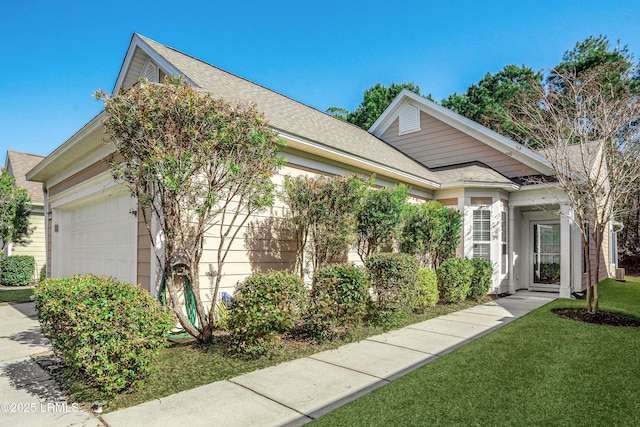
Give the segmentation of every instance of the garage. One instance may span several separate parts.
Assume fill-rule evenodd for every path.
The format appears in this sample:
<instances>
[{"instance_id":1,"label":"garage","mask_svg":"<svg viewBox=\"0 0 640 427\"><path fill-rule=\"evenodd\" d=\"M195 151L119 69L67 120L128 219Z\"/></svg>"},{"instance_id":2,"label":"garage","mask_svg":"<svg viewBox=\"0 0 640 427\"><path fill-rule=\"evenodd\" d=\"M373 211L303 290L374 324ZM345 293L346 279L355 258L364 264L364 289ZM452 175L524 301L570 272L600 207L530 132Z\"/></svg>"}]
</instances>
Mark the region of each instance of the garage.
<instances>
[{"instance_id":1,"label":"garage","mask_svg":"<svg viewBox=\"0 0 640 427\"><path fill-rule=\"evenodd\" d=\"M112 187L106 191L102 191L90 198L60 206L53 210L52 251L54 271L53 276L63 277L87 273L112 276L121 281L136 283L136 258L137 234L136 201L122 188Z\"/></svg>"}]
</instances>

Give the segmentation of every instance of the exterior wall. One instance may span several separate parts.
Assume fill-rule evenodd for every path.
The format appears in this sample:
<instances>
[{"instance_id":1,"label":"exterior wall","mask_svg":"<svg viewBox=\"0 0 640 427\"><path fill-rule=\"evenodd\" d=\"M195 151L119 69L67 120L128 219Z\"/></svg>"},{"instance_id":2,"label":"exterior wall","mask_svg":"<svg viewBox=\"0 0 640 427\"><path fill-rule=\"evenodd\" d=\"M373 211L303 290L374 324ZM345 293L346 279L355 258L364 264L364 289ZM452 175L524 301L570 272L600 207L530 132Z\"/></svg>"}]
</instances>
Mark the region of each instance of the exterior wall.
<instances>
[{"instance_id":1,"label":"exterior wall","mask_svg":"<svg viewBox=\"0 0 640 427\"><path fill-rule=\"evenodd\" d=\"M431 168L478 161L490 166L509 178L521 176L539 175L538 172L505 154L422 112L420 112L420 131L399 135L399 119L395 120L380 138L388 143L423 164Z\"/></svg>"},{"instance_id":2,"label":"exterior wall","mask_svg":"<svg viewBox=\"0 0 640 427\"><path fill-rule=\"evenodd\" d=\"M143 215L140 205L138 203L138 212L137 216L138 220L137 235L137 281L140 286L150 292L151 292L151 257L153 256L151 242L146 224L145 223L145 215ZM150 218L150 208L147 208L146 218Z\"/></svg>"},{"instance_id":3,"label":"exterior wall","mask_svg":"<svg viewBox=\"0 0 640 427\"><path fill-rule=\"evenodd\" d=\"M610 244L611 240L611 231L609 226L606 226L602 238L602 246L599 254L596 250L596 245L592 235L590 241L590 254L591 264L593 267L593 274L595 274L595 267L598 254L600 258L600 269L598 277L598 281L601 281L609 277L615 277L615 272L612 268L612 261L610 256L611 252ZM582 290L586 289L588 282L588 273L583 270L582 279Z\"/></svg>"},{"instance_id":4,"label":"exterior wall","mask_svg":"<svg viewBox=\"0 0 640 427\"><path fill-rule=\"evenodd\" d=\"M46 262L45 222L44 221L44 215L41 213L32 213L29 218L31 227L36 227L29 238L30 241L26 246L11 244L10 255L30 255L34 257L35 261L35 277L38 278L42 267Z\"/></svg>"}]
</instances>

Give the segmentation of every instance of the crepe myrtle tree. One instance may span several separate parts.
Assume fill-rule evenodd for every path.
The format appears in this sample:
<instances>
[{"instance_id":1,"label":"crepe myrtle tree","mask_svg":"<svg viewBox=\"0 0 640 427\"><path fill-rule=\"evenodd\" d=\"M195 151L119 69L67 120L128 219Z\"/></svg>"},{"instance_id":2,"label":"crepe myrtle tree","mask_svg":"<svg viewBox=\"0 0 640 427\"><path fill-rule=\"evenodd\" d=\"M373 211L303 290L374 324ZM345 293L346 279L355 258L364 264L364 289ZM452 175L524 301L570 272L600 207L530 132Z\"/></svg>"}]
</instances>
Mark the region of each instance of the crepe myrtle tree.
<instances>
[{"instance_id":1,"label":"crepe myrtle tree","mask_svg":"<svg viewBox=\"0 0 640 427\"><path fill-rule=\"evenodd\" d=\"M233 103L218 99L191 86L181 78L171 77L157 85L142 78L139 84L110 97L100 90L94 95L104 102L107 117L104 122L105 131L118 150L111 161L114 178L126 185L140 205L158 262L162 267L168 293L168 302L186 331L200 341L209 341L218 317L216 308L225 259L233 242L251 215L271 207L274 201L274 185L270 179L284 164L284 159L277 154L284 145L253 104ZM211 305L206 307L201 298L199 274L199 266L207 236L216 244L216 256ZM197 326L190 323L179 302L179 284L174 281L172 265L178 258L190 268L185 272L192 285L197 313ZM152 217L161 233L152 233Z\"/></svg>"},{"instance_id":2,"label":"crepe myrtle tree","mask_svg":"<svg viewBox=\"0 0 640 427\"><path fill-rule=\"evenodd\" d=\"M518 124L541 149L555 173L555 179L551 184L562 190L575 217L574 221L582 236L583 254L587 267L588 282L586 292L588 313L597 314L599 304L598 279L601 267L601 253L606 227L630 205L625 200L640 183L640 100L631 85L620 84L621 80L632 79L636 71L628 68L623 74L612 72L623 68L618 63L600 65L581 72L551 70L551 75L555 84L539 88L535 96L522 100L518 106L520 113Z\"/></svg>"}]
</instances>

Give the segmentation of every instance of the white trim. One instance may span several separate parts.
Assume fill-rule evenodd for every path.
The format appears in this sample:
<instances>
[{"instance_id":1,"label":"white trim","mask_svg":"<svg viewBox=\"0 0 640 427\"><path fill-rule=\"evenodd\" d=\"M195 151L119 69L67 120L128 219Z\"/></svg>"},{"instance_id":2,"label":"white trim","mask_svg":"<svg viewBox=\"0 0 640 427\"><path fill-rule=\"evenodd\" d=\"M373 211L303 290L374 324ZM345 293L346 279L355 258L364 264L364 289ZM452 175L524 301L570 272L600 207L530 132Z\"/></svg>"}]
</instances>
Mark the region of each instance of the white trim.
<instances>
[{"instance_id":1,"label":"white trim","mask_svg":"<svg viewBox=\"0 0 640 427\"><path fill-rule=\"evenodd\" d=\"M163 70L168 75L180 75L191 85L195 87L199 87L175 66L160 55L144 41L140 35L135 32L133 35L115 84L112 93L117 93L124 82L132 60L135 55L136 48L138 48L153 60L159 69Z\"/></svg>"},{"instance_id":2,"label":"white trim","mask_svg":"<svg viewBox=\"0 0 640 427\"><path fill-rule=\"evenodd\" d=\"M53 196L49 197L49 209L53 209L58 208L64 205L69 205L78 202L85 202L91 198L98 197L106 191L113 188L113 195L127 190L124 186L115 182L109 170L105 171Z\"/></svg>"}]
</instances>

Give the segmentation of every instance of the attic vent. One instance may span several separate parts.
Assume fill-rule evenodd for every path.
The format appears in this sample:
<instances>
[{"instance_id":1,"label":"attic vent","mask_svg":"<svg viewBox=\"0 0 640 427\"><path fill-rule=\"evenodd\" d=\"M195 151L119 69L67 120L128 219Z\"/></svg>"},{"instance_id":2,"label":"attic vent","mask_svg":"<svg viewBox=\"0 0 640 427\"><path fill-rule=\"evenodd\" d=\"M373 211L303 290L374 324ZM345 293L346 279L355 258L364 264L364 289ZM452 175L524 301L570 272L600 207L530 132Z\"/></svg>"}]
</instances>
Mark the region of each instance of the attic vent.
<instances>
[{"instance_id":1,"label":"attic vent","mask_svg":"<svg viewBox=\"0 0 640 427\"><path fill-rule=\"evenodd\" d=\"M401 111L399 117L399 133L400 135L413 132L420 130L419 109L411 105L406 105Z\"/></svg>"},{"instance_id":2,"label":"attic vent","mask_svg":"<svg viewBox=\"0 0 640 427\"><path fill-rule=\"evenodd\" d=\"M145 66L143 70L142 77L143 77L147 79L151 82L157 83L158 81L158 71L157 67L153 62L149 61Z\"/></svg>"}]
</instances>

